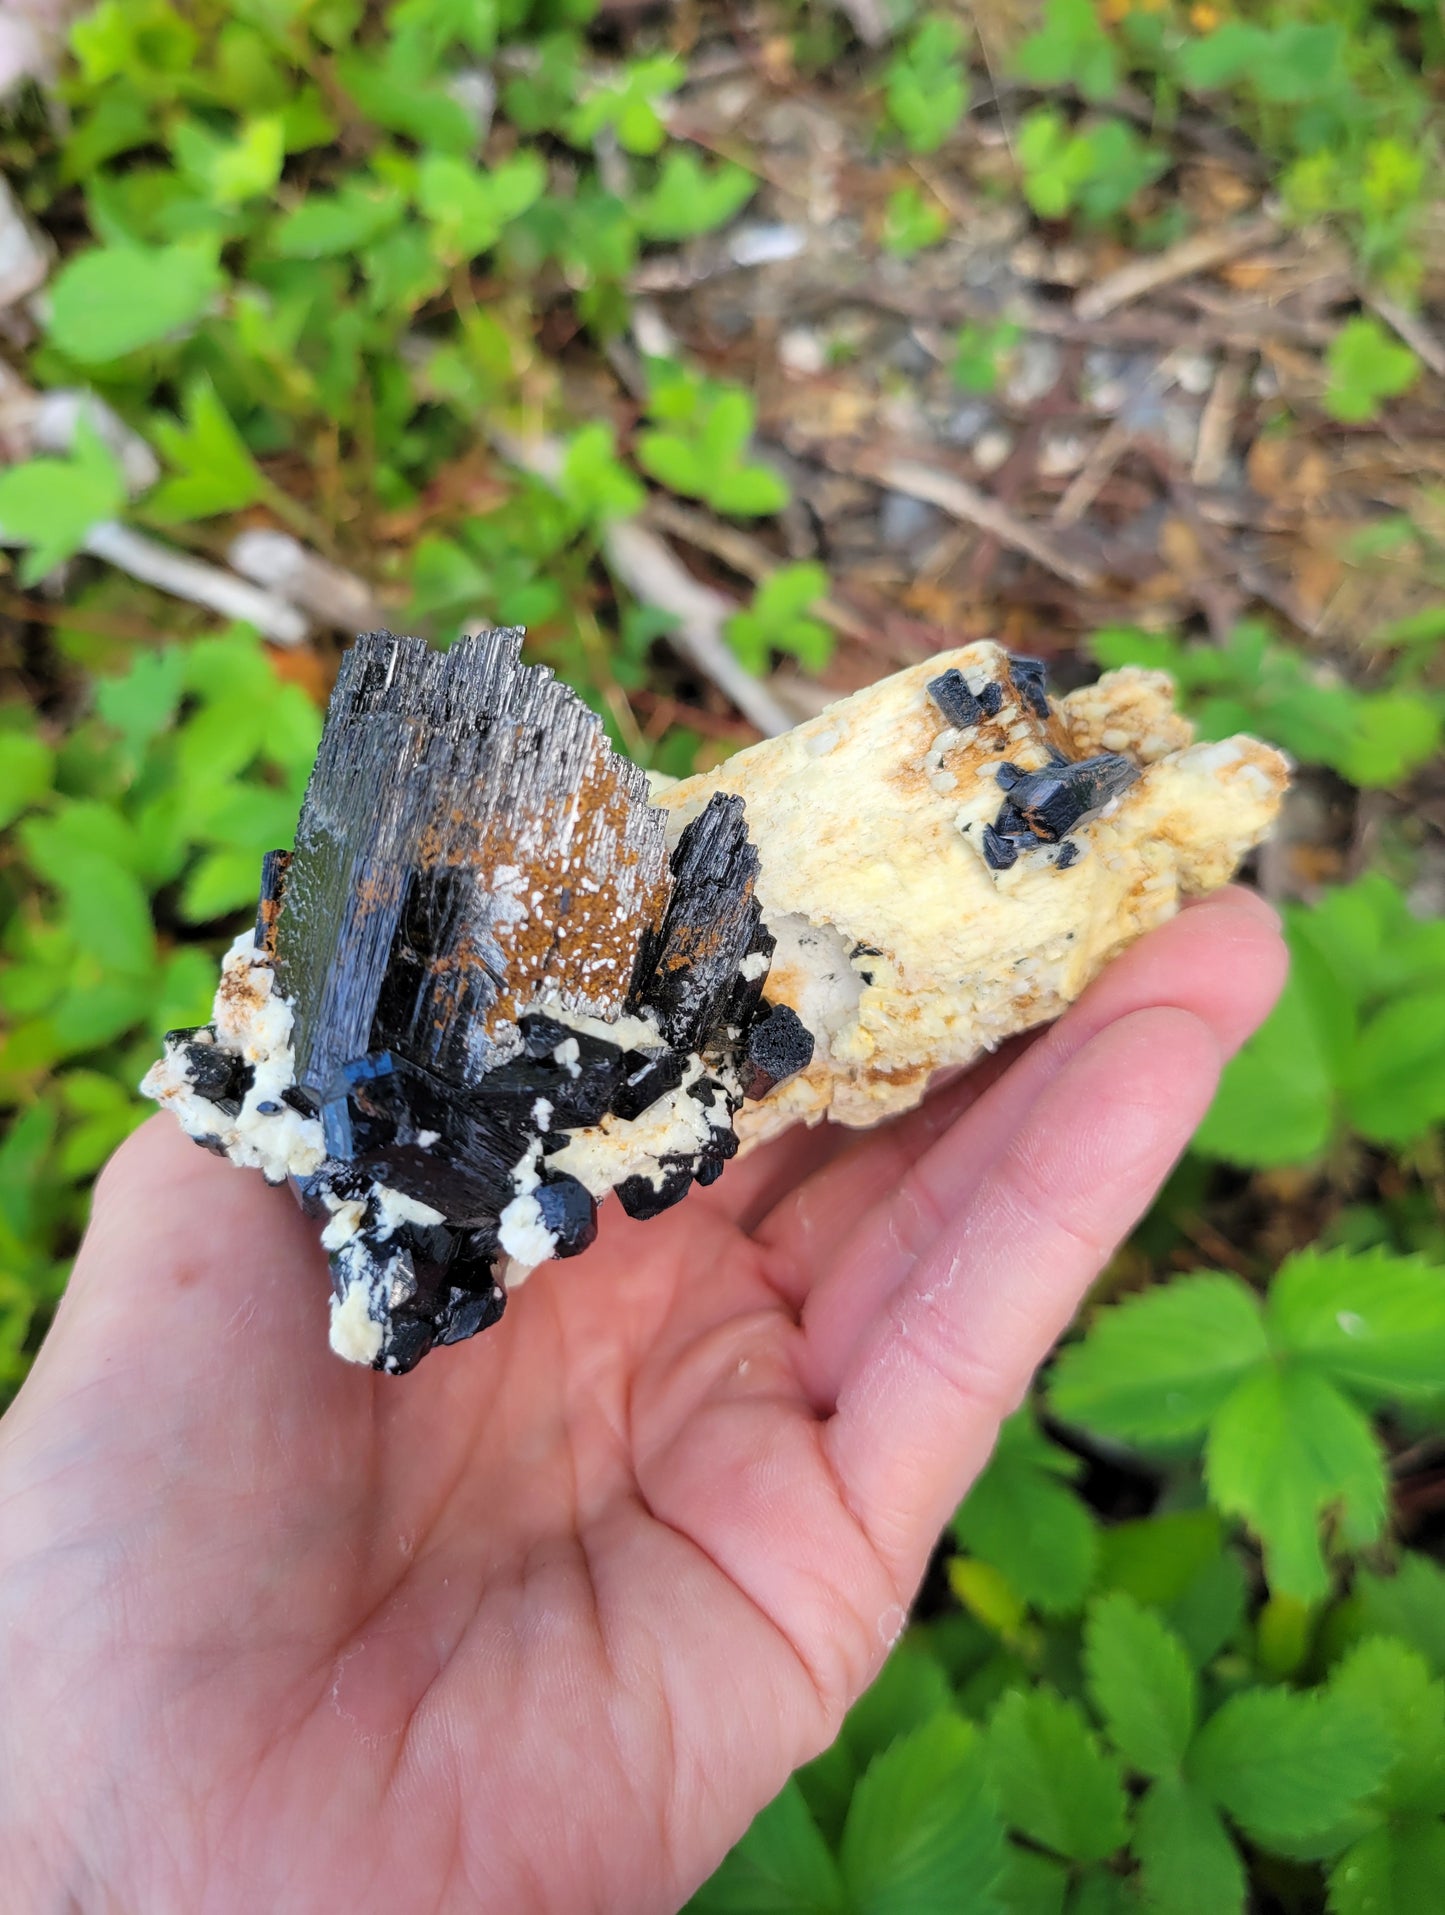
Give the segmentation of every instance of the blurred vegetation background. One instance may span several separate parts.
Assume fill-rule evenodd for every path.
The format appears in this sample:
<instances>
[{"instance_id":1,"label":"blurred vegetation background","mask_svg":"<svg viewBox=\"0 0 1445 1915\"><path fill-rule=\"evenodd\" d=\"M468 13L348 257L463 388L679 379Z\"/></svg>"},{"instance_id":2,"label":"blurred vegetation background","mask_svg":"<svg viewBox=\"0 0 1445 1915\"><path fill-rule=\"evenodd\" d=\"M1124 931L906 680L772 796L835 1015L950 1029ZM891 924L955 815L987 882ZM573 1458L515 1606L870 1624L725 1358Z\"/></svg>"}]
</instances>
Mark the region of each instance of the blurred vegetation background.
<instances>
[{"instance_id":1,"label":"blurred vegetation background","mask_svg":"<svg viewBox=\"0 0 1445 1915\"><path fill-rule=\"evenodd\" d=\"M831 1751L793 1780L695 1902L705 1911L1229 1915L1240 1909L1418 1915L1445 1906L1445 922L1445 199L1441 193L1442 22L1429 0L1059 0L958 9L899 0L399 0L108 0L85 11L29 0L0 29L0 629L0 1109L0 1386L18 1386L64 1281L98 1165L141 1116L134 1087L167 1027L205 1018L218 952L253 902L260 853L289 839L340 646L361 627L420 630L442 646L475 624L514 624L644 763L686 773L931 650L986 634L1046 658L1064 686L1125 660L1167 667L1205 736L1247 727L1287 747L1301 767L1282 830L1251 876L1284 909L1295 969L1277 1013L1234 1066L1193 1148L1005 1436L938 1555L909 1633Z\"/></svg>"}]
</instances>

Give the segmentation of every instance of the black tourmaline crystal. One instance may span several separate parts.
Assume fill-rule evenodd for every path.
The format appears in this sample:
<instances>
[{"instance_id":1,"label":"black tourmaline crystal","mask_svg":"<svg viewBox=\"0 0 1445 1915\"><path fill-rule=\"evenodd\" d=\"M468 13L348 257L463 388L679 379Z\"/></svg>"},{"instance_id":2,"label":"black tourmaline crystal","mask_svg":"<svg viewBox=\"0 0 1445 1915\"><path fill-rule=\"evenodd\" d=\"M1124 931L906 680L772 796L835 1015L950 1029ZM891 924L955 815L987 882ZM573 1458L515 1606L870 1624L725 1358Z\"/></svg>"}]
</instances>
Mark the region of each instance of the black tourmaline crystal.
<instances>
[{"instance_id":1,"label":"black tourmaline crystal","mask_svg":"<svg viewBox=\"0 0 1445 1915\"><path fill-rule=\"evenodd\" d=\"M794 1014L762 997L773 946L754 893L758 862L740 799L716 794L667 851L664 813L648 803L645 775L610 750L597 718L547 671L519 663L520 632L482 633L440 656L416 640L369 634L344 659L291 853L269 853L263 866L255 945L292 1013L290 1079L246 1114L249 1123L310 1121L326 1155L295 1181L304 1207L324 1223L347 1352L395 1373L411 1368L431 1346L471 1337L503 1312L502 1258L575 1255L592 1243L605 1170L588 1185L564 1160L580 1136L605 1153L614 1125L644 1125L662 1099L685 1100L692 1126L663 1122L655 1171L616 1184L625 1210L650 1217L716 1176L737 1147L733 1113L811 1060L812 1037ZM167 1053L193 1095L234 1120L252 1083L250 1067L208 1029L171 1038ZM696 1135L696 1149L676 1149L677 1135Z\"/></svg>"}]
</instances>

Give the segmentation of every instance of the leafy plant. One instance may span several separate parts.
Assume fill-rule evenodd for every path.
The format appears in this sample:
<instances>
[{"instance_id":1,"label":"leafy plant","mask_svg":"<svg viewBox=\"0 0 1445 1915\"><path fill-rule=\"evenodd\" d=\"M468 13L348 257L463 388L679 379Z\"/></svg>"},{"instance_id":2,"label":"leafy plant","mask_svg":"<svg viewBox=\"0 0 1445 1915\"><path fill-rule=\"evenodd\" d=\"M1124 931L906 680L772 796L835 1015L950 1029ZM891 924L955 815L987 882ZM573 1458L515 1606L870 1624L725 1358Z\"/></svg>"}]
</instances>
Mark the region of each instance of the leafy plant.
<instances>
[{"instance_id":1,"label":"leafy plant","mask_svg":"<svg viewBox=\"0 0 1445 1915\"><path fill-rule=\"evenodd\" d=\"M1326 409L1336 418L1347 422L1361 422L1375 417L1382 401L1407 392L1419 376L1420 364L1412 350L1391 337L1374 317L1363 314L1348 321L1332 339L1327 357L1328 383L1324 400Z\"/></svg>"},{"instance_id":2,"label":"leafy plant","mask_svg":"<svg viewBox=\"0 0 1445 1915\"><path fill-rule=\"evenodd\" d=\"M651 240L674 241L689 238L709 231L733 218L756 192L757 180L742 167L726 161L709 170L688 149L673 149L667 153L653 188L634 203L634 214L639 231Z\"/></svg>"},{"instance_id":3,"label":"leafy plant","mask_svg":"<svg viewBox=\"0 0 1445 1915\"><path fill-rule=\"evenodd\" d=\"M1047 0L1042 27L1019 45L1013 66L1019 77L1042 87L1073 86L1089 101L1106 101L1117 91L1122 74L1116 47L1103 25L1092 0Z\"/></svg>"},{"instance_id":4,"label":"leafy plant","mask_svg":"<svg viewBox=\"0 0 1445 1915\"><path fill-rule=\"evenodd\" d=\"M771 652L777 651L796 658L807 670L818 671L826 664L833 650L833 635L829 628L806 614L827 591L827 573L816 563L802 563L778 568L757 587L751 607L729 619L724 630L733 649L748 669L761 673L767 668Z\"/></svg>"},{"instance_id":5,"label":"leafy plant","mask_svg":"<svg viewBox=\"0 0 1445 1915\"><path fill-rule=\"evenodd\" d=\"M956 127L970 101L970 83L958 57L964 42L964 31L956 20L942 13L926 14L891 61L885 74L887 114L913 153L927 153L936 150Z\"/></svg>"},{"instance_id":6,"label":"leafy plant","mask_svg":"<svg viewBox=\"0 0 1445 1915\"><path fill-rule=\"evenodd\" d=\"M996 390L1023 330L1015 321L1002 320L990 325L971 323L963 325L955 337L951 370L954 381L966 391L985 394Z\"/></svg>"},{"instance_id":7,"label":"leafy plant","mask_svg":"<svg viewBox=\"0 0 1445 1915\"><path fill-rule=\"evenodd\" d=\"M948 219L944 210L935 200L925 197L917 186L908 181L891 192L885 207L882 245L888 251L902 258L939 242L947 231Z\"/></svg>"},{"instance_id":8,"label":"leafy plant","mask_svg":"<svg viewBox=\"0 0 1445 1915\"><path fill-rule=\"evenodd\" d=\"M635 448L639 464L653 477L677 492L703 499L717 511L738 516L755 516L776 512L788 501L784 481L770 468L745 459L756 421L755 401L743 389L703 378L669 362L653 361L647 411L656 424L638 435Z\"/></svg>"},{"instance_id":9,"label":"leafy plant","mask_svg":"<svg viewBox=\"0 0 1445 1915\"><path fill-rule=\"evenodd\" d=\"M1243 1520L1263 1541L1271 1589L1306 1602L1318 1601L1330 1586L1318 1525L1330 1510L1344 1544L1357 1551L1379 1540L1387 1513L1384 1463L1365 1410L1387 1399L1438 1402L1445 1393L1445 1275L1422 1262L1378 1253L1306 1252L1284 1264L1263 1305L1240 1279L1218 1274L1192 1275L1100 1312L1084 1341L1063 1351L1048 1396L1055 1412L1102 1435L1166 1447L1203 1440L1208 1494L1222 1513Z\"/></svg>"},{"instance_id":10,"label":"leafy plant","mask_svg":"<svg viewBox=\"0 0 1445 1915\"><path fill-rule=\"evenodd\" d=\"M7 733L0 810L11 818L29 894L0 932L0 1007L8 1023L0 1049L0 1103L25 1109L4 1149L29 1182L0 1214L0 1268L12 1273L0 1286L0 1381L12 1386L22 1374L33 1321L54 1300L83 1210L85 1186L110 1150L143 1114L134 1088L166 1028L204 1020L214 986L215 960L207 928L253 905L262 852L288 842L319 733L319 713L303 692L277 678L255 636L240 631L139 656L122 673L97 684L94 712L55 750L32 731Z\"/></svg>"},{"instance_id":11,"label":"leafy plant","mask_svg":"<svg viewBox=\"0 0 1445 1915\"><path fill-rule=\"evenodd\" d=\"M117 463L90 422L82 417L78 422L73 453L68 457L35 457L0 472L0 541L30 547L20 573L22 584L32 584L78 550L95 526L116 516L123 508L127 497L124 479Z\"/></svg>"},{"instance_id":12,"label":"leafy plant","mask_svg":"<svg viewBox=\"0 0 1445 1915\"><path fill-rule=\"evenodd\" d=\"M1111 668L1130 663L1171 673L1203 738L1224 738L1243 730L1259 730L1303 760L1329 766L1360 786L1394 785L1428 761L1440 745L1442 719L1440 699L1417 688L1406 669L1389 690L1361 691L1274 639L1263 623L1244 620L1221 645L1185 645L1170 636L1117 627L1094 634L1090 646L1101 665Z\"/></svg>"},{"instance_id":13,"label":"leafy plant","mask_svg":"<svg viewBox=\"0 0 1445 1915\"><path fill-rule=\"evenodd\" d=\"M1293 965L1276 1009L1225 1070L1218 1095L1195 1140L1195 1149L1237 1164L1310 1163L1347 1129L1375 1143L1408 1147L1445 1118L1445 925L1413 918L1399 892L1382 874L1327 893L1313 907L1291 906L1284 912Z\"/></svg>"},{"instance_id":14,"label":"leafy plant","mask_svg":"<svg viewBox=\"0 0 1445 1915\"><path fill-rule=\"evenodd\" d=\"M1126 122L1113 119L1100 120L1075 131L1053 108L1038 108L1020 122L1016 145L1026 199L1041 217L1060 220L1076 210L1089 224L1103 224L1123 212L1138 193L1167 169L1167 155L1142 139Z\"/></svg>"}]
</instances>

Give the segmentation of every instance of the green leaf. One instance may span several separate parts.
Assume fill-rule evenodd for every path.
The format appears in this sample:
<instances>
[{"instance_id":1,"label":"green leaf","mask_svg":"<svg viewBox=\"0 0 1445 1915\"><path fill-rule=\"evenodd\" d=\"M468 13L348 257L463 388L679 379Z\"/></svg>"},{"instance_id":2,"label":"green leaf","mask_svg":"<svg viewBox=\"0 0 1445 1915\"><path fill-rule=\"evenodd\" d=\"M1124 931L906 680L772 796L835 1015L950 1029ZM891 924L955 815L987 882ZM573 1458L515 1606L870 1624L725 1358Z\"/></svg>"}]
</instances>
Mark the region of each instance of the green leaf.
<instances>
[{"instance_id":1,"label":"green leaf","mask_svg":"<svg viewBox=\"0 0 1445 1915\"><path fill-rule=\"evenodd\" d=\"M1341 1086L1345 1112L1358 1133L1374 1142L1398 1145L1410 1144L1445 1118L1445 994L1438 979L1421 990L1404 995L1381 1007L1363 1023Z\"/></svg>"},{"instance_id":2,"label":"green leaf","mask_svg":"<svg viewBox=\"0 0 1445 1915\"><path fill-rule=\"evenodd\" d=\"M1440 747L1442 732L1441 713L1424 698L1406 690L1356 698L1354 702L1355 724L1352 736L1338 755L1338 768L1349 781L1364 788L1386 788L1397 784L1431 759Z\"/></svg>"},{"instance_id":3,"label":"green leaf","mask_svg":"<svg viewBox=\"0 0 1445 1915\"><path fill-rule=\"evenodd\" d=\"M766 516L780 511L788 504L790 495L787 485L779 475L767 467L752 465L716 474L709 481L704 495L718 512L735 516Z\"/></svg>"},{"instance_id":4,"label":"green leaf","mask_svg":"<svg viewBox=\"0 0 1445 1915\"><path fill-rule=\"evenodd\" d=\"M709 172L691 149L675 146L666 153L654 188L634 201L633 212L640 232L653 240L674 241L693 237L723 224L734 217L757 191L758 179L734 163L723 161Z\"/></svg>"},{"instance_id":5,"label":"green leaf","mask_svg":"<svg viewBox=\"0 0 1445 1915\"><path fill-rule=\"evenodd\" d=\"M1120 1589L1142 1604L1156 1609L1184 1646L1196 1668L1204 1668L1239 1631L1246 1607L1244 1572L1236 1552L1225 1549L1223 1522L1214 1510L1200 1509L1165 1513L1106 1527L1101 1534L1100 1587Z\"/></svg>"},{"instance_id":6,"label":"green leaf","mask_svg":"<svg viewBox=\"0 0 1445 1915\"><path fill-rule=\"evenodd\" d=\"M1104 100L1116 91L1119 81L1118 60L1114 45L1101 23L1092 0L1047 0L1043 27L1020 45L1014 66L1020 77L1044 87L1074 85L1087 100Z\"/></svg>"},{"instance_id":7,"label":"green leaf","mask_svg":"<svg viewBox=\"0 0 1445 1915\"><path fill-rule=\"evenodd\" d=\"M92 529L123 511L127 496L122 470L89 421L83 417L77 421L73 455L68 458L34 458L0 472L0 538L30 547L20 578L29 586L81 548Z\"/></svg>"},{"instance_id":8,"label":"green leaf","mask_svg":"<svg viewBox=\"0 0 1445 1915\"><path fill-rule=\"evenodd\" d=\"M997 389L1003 372L1022 334L1022 327L1015 321L1001 321L991 325L965 324L955 336L951 371L954 381L967 392L991 393Z\"/></svg>"},{"instance_id":9,"label":"green leaf","mask_svg":"<svg viewBox=\"0 0 1445 1915\"><path fill-rule=\"evenodd\" d=\"M525 150L486 173L462 159L442 154L426 154L418 168L418 207L434 227L437 246L454 259L466 259L492 248L506 227L536 201L546 186L546 167L537 152Z\"/></svg>"},{"instance_id":10,"label":"green leaf","mask_svg":"<svg viewBox=\"0 0 1445 1915\"><path fill-rule=\"evenodd\" d=\"M1327 1594L1330 1585L1317 1530L1326 1509L1338 1509L1345 1539L1358 1548L1376 1539L1384 1525L1386 1486L1382 1457L1369 1420L1324 1377L1304 1370L1263 1369L1244 1380L1218 1412L1208 1438L1205 1466L1210 1498L1222 1512L1243 1519L1262 1540L1271 1589L1314 1602Z\"/></svg>"},{"instance_id":11,"label":"green leaf","mask_svg":"<svg viewBox=\"0 0 1445 1915\"><path fill-rule=\"evenodd\" d=\"M1062 1350L1048 1391L1051 1407L1059 1416L1101 1433L1138 1441L1172 1441L1201 1434L1241 1378L1266 1358L1267 1348L1259 1303L1251 1291L1235 1278L1212 1274L1179 1279L1098 1313L1084 1341Z\"/></svg>"},{"instance_id":12,"label":"green leaf","mask_svg":"<svg viewBox=\"0 0 1445 1915\"><path fill-rule=\"evenodd\" d=\"M1193 1147L1205 1154L1247 1167L1311 1162L1325 1149L1333 1130L1334 1087L1309 992L1296 974L1291 976L1269 1018L1225 1068L1215 1100L1195 1136Z\"/></svg>"},{"instance_id":13,"label":"green leaf","mask_svg":"<svg viewBox=\"0 0 1445 1915\"><path fill-rule=\"evenodd\" d=\"M911 152L925 153L935 151L955 128L971 96L968 79L958 58L965 36L958 22L941 12L927 15L914 32L905 49L895 56L886 72L886 97L888 116L900 129Z\"/></svg>"},{"instance_id":14,"label":"green leaf","mask_svg":"<svg viewBox=\"0 0 1445 1915\"><path fill-rule=\"evenodd\" d=\"M810 1815L795 1781L789 1781L779 1795L755 1818L749 1830L687 1907L694 1915L842 1915L847 1905L837 1867Z\"/></svg>"},{"instance_id":15,"label":"green leaf","mask_svg":"<svg viewBox=\"0 0 1445 1915\"><path fill-rule=\"evenodd\" d=\"M171 143L182 170L205 188L209 198L220 207L236 207L255 197L272 192L280 176L285 155L285 128L280 115L265 115L245 122L234 140L215 136L194 120L181 120L172 131Z\"/></svg>"},{"instance_id":16,"label":"green leaf","mask_svg":"<svg viewBox=\"0 0 1445 1915\"><path fill-rule=\"evenodd\" d=\"M646 501L646 491L616 456L614 436L610 427L599 421L580 427L567 442L562 472L562 484L566 498L590 521L602 523L639 512Z\"/></svg>"},{"instance_id":17,"label":"green leaf","mask_svg":"<svg viewBox=\"0 0 1445 1915\"><path fill-rule=\"evenodd\" d=\"M148 496L145 508L160 523L178 523L238 510L265 497L269 486L208 379L193 380L186 392L184 427L159 416L152 427L157 444L178 476L163 480Z\"/></svg>"},{"instance_id":18,"label":"green leaf","mask_svg":"<svg viewBox=\"0 0 1445 1915\"><path fill-rule=\"evenodd\" d=\"M1267 54L1270 37L1261 29L1236 21L1230 21L1216 31L1196 40L1187 40L1180 51L1178 61L1180 76L1186 86L1202 90L1214 90L1233 84L1259 68Z\"/></svg>"},{"instance_id":19,"label":"green leaf","mask_svg":"<svg viewBox=\"0 0 1445 1915\"><path fill-rule=\"evenodd\" d=\"M674 432L646 431L638 435L635 445L637 460L649 474L671 490L701 497L709 478L699 454L689 441Z\"/></svg>"},{"instance_id":20,"label":"green leaf","mask_svg":"<svg viewBox=\"0 0 1445 1915\"><path fill-rule=\"evenodd\" d=\"M1445 1824L1433 1821L1411 1823L1399 1828L1380 1828L1362 1839L1335 1863L1329 1874L1329 1915L1420 1915L1439 1907L1445 1876Z\"/></svg>"},{"instance_id":21,"label":"green leaf","mask_svg":"<svg viewBox=\"0 0 1445 1915\"><path fill-rule=\"evenodd\" d=\"M1155 1781L1139 1803L1132 1846L1139 1863L1145 1905L1152 1915L1240 1915L1245 1906L1246 1880L1242 1860L1216 1809L1200 1791L1178 1777Z\"/></svg>"},{"instance_id":22,"label":"green leaf","mask_svg":"<svg viewBox=\"0 0 1445 1915\"><path fill-rule=\"evenodd\" d=\"M351 255L395 226L406 208L402 195L391 185L360 174L346 177L335 194L316 192L283 218L274 231L271 243L279 257L307 259Z\"/></svg>"},{"instance_id":23,"label":"green leaf","mask_svg":"<svg viewBox=\"0 0 1445 1915\"><path fill-rule=\"evenodd\" d=\"M155 940L148 896L133 874L100 851L72 851L63 872L56 879L65 897L66 919L78 946L101 961L109 973L138 978L150 974L155 958Z\"/></svg>"},{"instance_id":24,"label":"green leaf","mask_svg":"<svg viewBox=\"0 0 1445 1915\"><path fill-rule=\"evenodd\" d=\"M181 915L190 923L206 923L253 906L256 897L259 873L259 861L255 850L222 849L208 853L199 860L186 882L180 904Z\"/></svg>"},{"instance_id":25,"label":"green leaf","mask_svg":"<svg viewBox=\"0 0 1445 1915\"><path fill-rule=\"evenodd\" d=\"M1347 1696L1326 1692L1302 1693L1276 1688L1251 1690L1229 1699L1202 1728L1189 1757L1189 1777L1260 1845L1293 1844L1338 1825L1382 1782L1394 1755L1393 1743L1375 1711Z\"/></svg>"},{"instance_id":26,"label":"green leaf","mask_svg":"<svg viewBox=\"0 0 1445 1915\"><path fill-rule=\"evenodd\" d=\"M1194 1731L1198 1707L1198 1680L1181 1643L1157 1616L1121 1592L1101 1597L1091 1605L1085 1629L1084 1663L1089 1695L1116 1749L1133 1770L1148 1777L1169 1777L1179 1769Z\"/></svg>"},{"instance_id":27,"label":"green leaf","mask_svg":"<svg viewBox=\"0 0 1445 1915\"><path fill-rule=\"evenodd\" d=\"M948 216L942 206L932 199L925 199L919 188L910 182L896 188L886 201L882 242L885 250L901 257L938 243L948 230Z\"/></svg>"},{"instance_id":28,"label":"green leaf","mask_svg":"<svg viewBox=\"0 0 1445 1915\"><path fill-rule=\"evenodd\" d=\"M109 245L82 252L66 263L50 287L49 336L59 350L83 365L104 363L187 330L205 314L225 283L211 248L205 244L181 243L160 247Z\"/></svg>"},{"instance_id":29,"label":"green leaf","mask_svg":"<svg viewBox=\"0 0 1445 1915\"><path fill-rule=\"evenodd\" d=\"M1007 1849L1004 1868L995 1889L996 1897L1008 1915L1064 1915L1065 1899L1069 1884L1069 1876L1064 1866L1044 1855L1010 1844Z\"/></svg>"},{"instance_id":30,"label":"green leaf","mask_svg":"<svg viewBox=\"0 0 1445 1915\"><path fill-rule=\"evenodd\" d=\"M0 730L0 828L8 827L19 815L46 795L51 785L55 753L40 738L29 732Z\"/></svg>"},{"instance_id":31,"label":"green leaf","mask_svg":"<svg viewBox=\"0 0 1445 1915\"><path fill-rule=\"evenodd\" d=\"M900 1737L905 1736L951 1708L953 1701L951 1686L943 1666L923 1646L909 1638L892 1651L878 1677L848 1713L841 1737L857 1768L862 1769Z\"/></svg>"},{"instance_id":32,"label":"green leaf","mask_svg":"<svg viewBox=\"0 0 1445 1915\"><path fill-rule=\"evenodd\" d=\"M874 1758L855 1791L842 1838L840 1862L851 1906L860 1915L954 1915L963 1895L977 1915L991 1915L1000 1907L992 1893L1006 1858L1003 1829L987 1792L985 1766L979 1733L955 1715L938 1715Z\"/></svg>"},{"instance_id":33,"label":"green leaf","mask_svg":"<svg viewBox=\"0 0 1445 1915\"><path fill-rule=\"evenodd\" d=\"M953 1520L952 1533L964 1547L998 1569L1017 1593L1046 1616L1078 1611L1094 1577L1098 1552L1097 1527L1086 1505L1057 1479L1077 1474L1077 1460L1039 1434L1029 1411L1021 1411L1003 1425L994 1455Z\"/></svg>"},{"instance_id":34,"label":"green leaf","mask_svg":"<svg viewBox=\"0 0 1445 1915\"><path fill-rule=\"evenodd\" d=\"M137 652L124 673L98 681L95 692L96 709L105 722L118 732L128 755L137 759L151 741L174 721L181 699L184 681L184 656L180 647L172 645L161 649Z\"/></svg>"},{"instance_id":35,"label":"green leaf","mask_svg":"<svg viewBox=\"0 0 1445 1915\"><path fill-rule=\"evenodd\" d=\"M1310 1249L1288 1259L1273 1281L1266 1308L1271 1343L1309 1361L1337 1382L1397 1398L1435 1400L1445 1388L1445 1272L1417 1258L1396 1257L1381 1249L1358 1253Z\"/></svg>"},{"instance_id":36,"label":"green leaf","mask_svg":"<svg viewBox=\"0 0 1445 1915\"><path fill-rule=\"evenodd\" d=\"M1346 322L1331 343L1327 356L1328 385L1323 403L1332 416L1346 422L1361 422L1374 417L1382 401L1406 392L1419 377L1420 365L1413 351L1393 338L1373 315L1360 315Z\"/></svg>"},{"instance_id":37,"label":"green leaf","mask_svg":"<svg viewBox=\"0 0 1445 1915\"><path fill-rule=\"evenodd\" d=\"M1003 1697L988 1730L989 1763L995 1794L1007 1824L1039 1844L1075 1862L1100 1861L1113 1854L1126 1840L1126 1803L1118 1767L1088 1727L1078 1706L1045 1687L1028 1692L1014 1691Z\"/></svg>"},{"instance_id":38,"label":"green leaf","mask_svg":"<svg viewBox=\"0 0 1445 1915\"><path fill-rule=\"evenodd\" d=\"M1355 1579L1355 1591L1364 1624L1370 1630L1399 1637L1418 1651L1436 1676L1445 1676L1445 1568L1418 1552L1404 1552L1395 1573L1386 1576L1365 1569Z\"/></svg>"},{"instance_id":39,"label":"green leaf","mask_svg":"<svg viewBox=\"0 0 1445 1915\"><path fill-rule=\"evenodd\" d=\"M1333 1692L1377 1713L1394 1744L1395 1760L1378 1796L1379 1806L1389 1813L1431 1815L1445 1812L1445 1683L1433 1679L1423 1656L1399 1640L1375 1636L1357 1644L1334 1671L1329 1684Z\"/></svg>"}]
</instances>

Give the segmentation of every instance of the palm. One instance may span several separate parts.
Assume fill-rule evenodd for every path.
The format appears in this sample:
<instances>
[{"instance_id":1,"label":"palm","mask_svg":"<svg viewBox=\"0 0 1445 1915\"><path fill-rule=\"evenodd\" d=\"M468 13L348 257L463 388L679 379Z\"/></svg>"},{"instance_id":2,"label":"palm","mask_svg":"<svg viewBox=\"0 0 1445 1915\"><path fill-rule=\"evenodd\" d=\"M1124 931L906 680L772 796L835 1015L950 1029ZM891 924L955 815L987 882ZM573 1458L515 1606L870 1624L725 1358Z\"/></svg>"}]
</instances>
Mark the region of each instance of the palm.
<instances>
[{"instance_id":1,"label":"palm","mask_svg":"<svg viewBox=\"0 0 1445 1915\"><path fill-rule=\"evenodd\" d=\"M1272 930L1238 900L1193 912L1132 954L980 1101L978 1079L868 1140L792 1136L647 1227L614 1216L582 1262L544 1267L512 1301L499 1328L400 1381L339 1365L324 1347L325 1263L289 1198L204 1157L158 1121L122 1153L56 1329L0 1436L0 1635L8 1649L0 1824L49 1827L12 1858L46 1894L83 1868L123 1907L643 1910L676 1907L796 1764L824 1745L896 1633L938 1527L987 1452L998 1424L1112 1243L1144 1205L1208 1097L1217 1056L1260 1016L1277 978Z\"/></svg>"}]
</instances>

